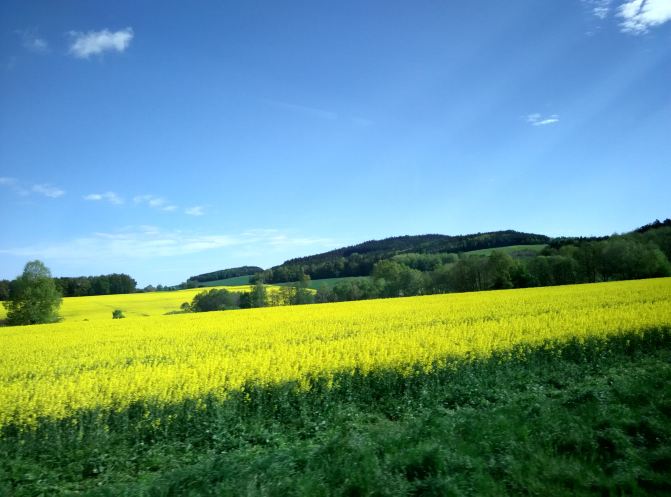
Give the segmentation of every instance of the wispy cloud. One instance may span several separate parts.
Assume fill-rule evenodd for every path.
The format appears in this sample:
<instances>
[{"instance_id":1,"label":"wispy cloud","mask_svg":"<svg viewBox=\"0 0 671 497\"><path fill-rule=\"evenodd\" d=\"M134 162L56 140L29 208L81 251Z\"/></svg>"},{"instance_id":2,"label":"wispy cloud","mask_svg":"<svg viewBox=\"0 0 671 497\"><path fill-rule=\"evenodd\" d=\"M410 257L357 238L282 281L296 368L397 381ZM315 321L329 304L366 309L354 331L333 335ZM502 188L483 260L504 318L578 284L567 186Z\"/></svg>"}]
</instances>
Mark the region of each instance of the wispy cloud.
<instances>
[{"instance_id":1,"label":"wispy cloud","mask_svg":"<svg viewBox=\"0 0 671 497\"><path fill-rule=\"evenodd\" d=\"M86 195L82 198L89 201L104 201L108 202L112 204L119 205L124 203L124 199L115 193L113 192L106 192L104 193L94 193Z\"/></svg>"},{"instance_id":2,"label":"wispy cloud","mask_svg":"<svg viewBox=\"0 0 671 497\"><path fill-rule=\"evenodd\" d=\"M611 9L611 5L614 0L582 0L582 3L586 5L590 10L592 14L600 19L605 19L608 15Z\"/></svg>"},{"instance_id":3,"label":"wispy cloud","mask_svg":"<svg viewBox=\"0 0 671 497\"><path fill-rule=\"evenodd\" d=\"M107 29L99 31L90 31L86 33L73 31L69 33L73 39L70 48L70 53L77 58L88 58L92 55L98 55L105 52L114 51L121 53L125 51L129 46L134 36L133 29L129 27L118 31L112 32Z\"/></svg>"},{"instance_id":4,"label":"wispy cloud","mask_svg":"<svg viewBox=\"0 0 671 497\"><path fill-rule=\"evenodd\" d=\"M32 191L39 194L52 198L58 198L65 195L65 191L59 188L49 184L36 184L32 186Z\"/></svg>"},{"instance_id":5,"label":"wispy cloud","mask_svg":"<svg viewBox=\"0 0 671 497\"><path fill-rule=\"evenodd\" d=\"M22 196L26 196L30 194L29 190L22 186L18 179L11 177L0 177L0 187L8 188L15 193Z\"/></svg>"},{"instance_id":6,"label":"wispy cloud","mask_svg":"<svg viewBox=\"0 0 671 497\"><path fill-rule=\"evenodd\" d=\"M663 24L671 19L671 1L667 0L630 0L620 5L618 9L617 16L623 19L620 25L622 32L638 35L646 33L651 28Z\"/></svg>"},{"instance_id":7,"label":"wispy cloud","mask_svg":"<svg viewBox=\"0 0 671 497\"><path fill-rule=\"evenodd\" d=\"M533 113L526 116L526 121L534 126L543 126L558 123L559 121L559 115L555 114L548 116L543 117L540 113Z\"/></svg>"},{"instance_id":8,"label":"wispy cloud","mask_svg":"<svg viewBox=\"0 0 671 497\"><path fill-rule=\"evenodd\" d=\"M185 209L185 214L193 216L200 216L204 215L204 207L202 206L194 206Z\"/></svg>"},{"instance_id":9,"label":"wispy cloud","mask_svg":"<svg viewBox=\"0 0 671 497\"><path fill-rule=\"evenodd\" d=\"M265 229L251 230L235 234L212 234L192 233L175 230L165 231L153 226L137 226L114 232L99 232L61 243L9 248L0 248L0 254L4 254L22 257L35 257L52 260L65 261L72 261L114 259L142 259L178 256L220 249L234 248L238 250L254 249L279 251L293 247L331 248L338 245L333 239L299 236L273 229Z\"/></svg>"},{"instance_id":10,"label":"wispy cloud","mask_svg":"<svg viewBox=\"0 0 671 497\"><path fill-rule=\"evenodd\" d=\"M177 210L177 206L170 203L164 198L162 197L150 194L135 196L133 200L135 204L140 205L146 205L154 209L160 210L164 211L169 212Z\"/></svg>"},{"instance_id":11,"label":"wispy cloud","mask_svg":"<svg viewBox=\"0 0 671 497\"><path fill-rule=\"evenodd\" d=\"M10 177L0 177L0 187L8 188L17 194L23 196L27 196L31 194L38 194L52 198L58 198L63 196L66 192L60 188L47 183L39 184L27 185L16 178Z\"/></svg>"},{"instance_id":12,"label":"wispy cloud","mask_svg":"<svg viewBox=\"0 0 671 497\"><path fill-rule=\"evenodd\" d=\"M47 53L49 50L49 45L47 41L39 36L36 29L28 29L24 30L19 30L15 32L21 37L21 44L25 49L35 53Z\"/></svg>"}]
</instances>

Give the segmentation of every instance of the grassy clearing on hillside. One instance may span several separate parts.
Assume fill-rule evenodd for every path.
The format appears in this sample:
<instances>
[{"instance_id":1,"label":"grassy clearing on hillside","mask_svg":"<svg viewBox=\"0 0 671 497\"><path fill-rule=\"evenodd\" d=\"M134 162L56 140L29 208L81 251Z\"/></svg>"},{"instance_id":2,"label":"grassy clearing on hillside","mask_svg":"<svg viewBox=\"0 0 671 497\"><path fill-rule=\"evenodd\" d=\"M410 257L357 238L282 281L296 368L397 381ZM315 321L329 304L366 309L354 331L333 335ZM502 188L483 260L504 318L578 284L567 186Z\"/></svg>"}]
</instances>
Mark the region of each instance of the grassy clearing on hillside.
<instances>
[{"instance_id":1,"label":"grassy clearing on hillside","mask_svg":"<svg viewBox=\"0 0 671 497\"><path fill-rule=\"evenodd\" d=\"M217 280L204 282L197 282L198 286L201 287L229 286L241 286L250 285L250 280L253 275L248 275L244 276L240 276Z\"/></svg>"},{"instance_id":2,"label":"grassy clearing on hillside","mask_svg":"<svg viewBox=\"0 0 671 497\"><path fill-rule=\"evenodd\" d=\"M194 296L204 290L198 288L182 290L112 295L107 295L76 297L64 297L59 313L65 322L74 321L89 321L112 320L112 312L116 309L121 309L127 318L132 318L164 315L165 313L178 310L183 302L191 302ZM237 286L235 287L220 287L233 291L249 291L249 287ZM6 318L6 312L4 306L0 305L0 321Z\"/></svg>"},{"instance_id":3,"label":"grassy clearing on hillside","mask_svg":"<svg viewBox=\"0 0 671 497\"><path fill-rule=\"evenodd\" d=\"M483 249L466 252L463 254L470 255L477 255L488 256L494 251L499 251L507 254L514 258L533 257L543 250L548 244L535 244L533 245L515 245L503 247Z\"/></svg>"},{"instance_id":4,"label":"grassy clearing on hillside","mask_svg":"<svg viewBox=\"0 0 671 497\"><path fill-rule=\"evenodd\" d=\"M329 278L310 280L308 286L308 287L312 289L317 290L321 288L331 288L342 282L353 281L358 281L367 280L371 278L368 276L356 276L350 277ZM291 282L287 283L279 283L278 286L292 286L298 284L295 282Z\"/></svg>"}]
</instances>

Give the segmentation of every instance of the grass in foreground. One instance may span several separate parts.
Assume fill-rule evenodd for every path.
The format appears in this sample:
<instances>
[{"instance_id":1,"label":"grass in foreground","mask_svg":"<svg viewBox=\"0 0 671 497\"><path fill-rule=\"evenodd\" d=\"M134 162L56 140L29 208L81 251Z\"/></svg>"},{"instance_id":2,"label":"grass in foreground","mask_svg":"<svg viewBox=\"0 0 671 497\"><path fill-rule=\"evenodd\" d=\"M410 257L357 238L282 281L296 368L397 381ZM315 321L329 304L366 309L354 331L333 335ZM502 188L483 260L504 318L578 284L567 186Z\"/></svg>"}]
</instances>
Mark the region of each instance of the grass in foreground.
<instances>
[{"instance_id":1,"label":"grass in foreground","mask_svg":"<svg viewBox=\"0 0 671 497\"><path fill-rule=\"evenodd\" d=\"M513 354L498 353L487 359L463 362L430 371L420 368L408 375L392 370L342 376L332 388L315 378L306 392L293 383L268 387L253 386L223 402L213 397L150 409L142 403L117 413L81 412L78 418L43 422L35 431L23 432L5 428L0 439L0 493L18 496L79 494L100 496L293 495L484 495L669 495L671 489L671 333L668 329L601 339L519 347Z\"/></svg>"}]
</instances>

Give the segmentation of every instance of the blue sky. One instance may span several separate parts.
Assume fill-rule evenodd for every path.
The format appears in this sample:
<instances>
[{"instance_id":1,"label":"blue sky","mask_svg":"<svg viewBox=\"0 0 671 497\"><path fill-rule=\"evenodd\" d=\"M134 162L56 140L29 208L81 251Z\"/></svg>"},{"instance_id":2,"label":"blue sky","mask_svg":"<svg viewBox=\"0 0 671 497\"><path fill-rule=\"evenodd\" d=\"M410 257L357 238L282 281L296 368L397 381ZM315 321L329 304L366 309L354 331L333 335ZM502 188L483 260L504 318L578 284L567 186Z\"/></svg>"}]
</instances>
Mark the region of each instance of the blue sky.
<instances>
[{"instance_id":1,"label":"blue sky","mask_svg":"<svg viewBox=\"0 0 671 497\"><path fill-rule=\"evenodd\" d=\"M177 284L190 275L243 264L270 266L289 258L386 236L429 233L462 234L506 228L555 235L598 235L625 231L671 214L668 193L671 178L671 0L530 0L454 2L424 1L185 2L5 1L0 6L0 278L14 278L29 259L40 258L59 276L127 272L141 284Z\"/></svg>"}]
</instances>

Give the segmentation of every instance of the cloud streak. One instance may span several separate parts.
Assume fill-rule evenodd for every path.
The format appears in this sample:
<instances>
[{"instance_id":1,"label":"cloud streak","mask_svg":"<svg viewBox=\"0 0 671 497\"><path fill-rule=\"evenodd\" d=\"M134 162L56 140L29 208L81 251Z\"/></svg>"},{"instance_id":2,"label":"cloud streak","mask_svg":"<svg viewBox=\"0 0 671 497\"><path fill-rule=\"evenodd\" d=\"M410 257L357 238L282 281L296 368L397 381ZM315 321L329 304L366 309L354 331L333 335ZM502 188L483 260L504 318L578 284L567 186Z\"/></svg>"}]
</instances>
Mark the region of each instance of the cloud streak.
<instances>
[{"instance_id":1,"label":"cloud streak","mask_svg":"<svg viewBox=\"0 0 671 497\"><path fill-rule=\"evenodd\" d=\"M89 201L105 201L116 205L120 205L124 203L124 199L115 193L113 192L107 192L103 193L94 193L86 195L82 198Z\"/></svg>"},{"instance_id":2,"label":"cloud streak","mask_svg":"<svg viewBox=\"0 0 671 497\"><path fill-rule=\"evenodd\" d=\"M185 214L193 216L200 216L204 215L204 207L202 206L194 206L185 209Z\"/></svg>"},{"instance_id":3,"label":"cloud streak","mask_svg":"<svg viewBox=\"0 0 671 497\"><path fill-rule=\"evenodd\" d=\"M240 249L261 249L265 251L278 251L293 247L332 248L338 244L332 239L313 237L296 237L288 233L273 229L263 229L251 230L236 234L203 234L186 232L178 230L167 231L151 226L137 226L114 232L99 232L60 243L0 249L0 254L30 258L34 257L65 262L137 259L145 259L180 256L221 249L235 248Z\"/></svg>"},{"instance_id":4,"label":"cloud streak","mask_svg":"<svg viewBox=\"0 0 671 497\"><path fill-rule=\"evenodd\" d=\"M559 116L555 114L548 116L544 117L539 113L533 113L526 116L526 121L533 126L544 126L559 123Z\"/></svg>"},{"instance_id":5,"label":"cloud streak","mask_svg":"<svg viewBox=\"0 0 671 497\"><path fill-rule=\"evenodd\" d=\"M60 188L47 183L39 184L34 184L29 186L15 178L11 177L0 177L0 187L4 187L10 189L15 193L22 196L28 196L32 194L37 194L52 198L58 198L64 196L66 192Z\"/></svg>"},{"instance_id":6,"label":"cloud streak","mask_svg":"<svg viewBox=\"0 0 671 497\"><path fill-rule=\"evenodd\" d=\"M73 39L69 51L76 58L88 59L91 55L99 55L105 52L112 52L123 53L129 46L134 37L134 33L132 28L129 27L122 30L112 32L107 29L99 31L90 31L86 33L71 31L70 34Z\"/></svg>"},{"instance_id":7,"label":"cloud streak","mask_svg":"<svg viewBox=\"0 0 671 497\"><path fill-rule=\"evenodd\" d=\"M177 211L177 206L170 203L164 198L162 197L150 194L135 196L133 200L136 205L146 205L151 208L167 212Z\"/></svg>"},{"instance_id":8,"label":"cloud streak","mask_svg":"<svg viewBox=\"0 0 671 497\"><path fill-rule=\"evenodd\" d=\"M32 192L40 194L50 198L58 198L65 195L65 191L59 188L49 184L36 184L32 186Z\"/></svg>"}]
</instances>

